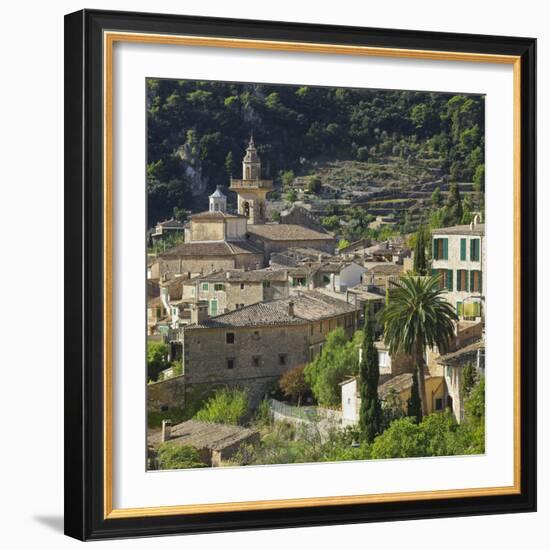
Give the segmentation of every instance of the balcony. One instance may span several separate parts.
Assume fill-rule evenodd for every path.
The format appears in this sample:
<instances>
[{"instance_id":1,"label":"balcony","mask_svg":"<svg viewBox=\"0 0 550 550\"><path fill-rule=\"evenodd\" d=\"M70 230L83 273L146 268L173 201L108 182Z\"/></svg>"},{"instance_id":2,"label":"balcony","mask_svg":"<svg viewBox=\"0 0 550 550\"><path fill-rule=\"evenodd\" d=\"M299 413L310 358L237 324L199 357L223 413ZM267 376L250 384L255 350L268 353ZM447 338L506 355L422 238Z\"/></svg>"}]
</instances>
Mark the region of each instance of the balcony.
<instances>
[{"instance_id":1,"label":"balcony","mask_svg":"<svg viewBox=\"0 0 550 550\"><path fill-rule=\"evenodd\" d=\"M247 189L262 189L271 190L273 186L272 180L259 179L235 179L231 178L230 186L230 190Z\"/></svg>"}]
</instances>

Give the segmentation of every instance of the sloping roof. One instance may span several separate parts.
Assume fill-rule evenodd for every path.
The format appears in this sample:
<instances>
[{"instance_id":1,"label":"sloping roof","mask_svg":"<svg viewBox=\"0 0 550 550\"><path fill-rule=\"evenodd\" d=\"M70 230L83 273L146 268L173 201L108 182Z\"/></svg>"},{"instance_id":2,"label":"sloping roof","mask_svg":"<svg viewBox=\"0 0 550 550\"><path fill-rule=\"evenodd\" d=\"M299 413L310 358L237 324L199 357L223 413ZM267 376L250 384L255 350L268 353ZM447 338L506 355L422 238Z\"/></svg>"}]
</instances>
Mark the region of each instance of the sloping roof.
<instances>
[{"instance_id":1,"label":"sloping roof","mask_svg":"<svg viewBox=\"0 0 550 550\"><path fill-rule=\"evenodd\" d=\"M173 218L167 220L165 220L161 222L157 223L157 226L160 226L164 228L183 228L183 223Z\"/></svg>"},{"instance_id":2,"label":"sloping roof","mask_svg":"<svg viewBox=\"0 0 550 550\"><path fill-rule=\"evenodd\" d=\"M485 235L485 224L475 224L473 228L469 225L460 225L442 228L434 229L432 231L432 235L474 235L481 236Z\"/></svg>"},{"instance_id":3,"label":"sloping roof","mask_svg":"<svg viewBox=\"0 0 550 550\"><path fill-rule=\"evenodd\" d=\"M481 339L458 350L444 355L435 360L437 363L442 365L461 366L465 364L470 359L476 358L478 350L485 349L485 341Z\"/></svg>"},{"instance_id":4,"label":"sloping roof","mask_svg":"<svg viewBox=\"0 0 550 550\"><path fill-rule=\"evenodd\" d=\"M212 198L226 198L226 196L221 190L218 186L214 192L208 197Z\"/></svg>"},{"instance_id":5,"label":"sloping roof","mask_svg":"<svg viewBox=\"0 0 550 550\"><path fill-rule=\"evenodd\" d=\"M227 213L228 212L214 211L206 211L189 216L189 219L193 221L208 221L229 219L238 218L242 218L247 219L247 217L243 215Z\"/></svg>"},{"instance_id":6,"label":"sloping roof","mask_svg":"<svg viewBox=\"0 0 550 550\"><path fill-rule=\"evenodd\" d=\"M190 325L186 328L220 328L287 325L303 324L312 321L316 321L356 311L353 305L316 291L301 291L290 298L258 303L210 318L197 325ZM293 303L293 315L289 314L289 303Z\"/></svg>"},{"instance_id":7,"label":"sloping roof","mask_svg":"<svg viewBox=\"0 0 550 550\"><path fill-rule=\"evenodd\" d=\"M367 263L365 266L369 273L384 275L384 274L391 275L398 274L402 273L404 269L403 265L401 265L390 263L383 264L377 264L369 268Z\"/></svg>"},{"instance_id":8,"label":"sloping roof","mask_svg":"<svg viewBox=\"0 0 550 550\"><path fill-rule=\"evenodd\" d=\"M286 281L288 278L288 270L283 270L264 269L260 270L253 270L249 271L235 270L222 270L213 272L209 274L199 276L196 279L203 281L214 282L255 282L260 283L264 281Z\"/></svg>"},{"instance_id":9,"label":"sloping roof","mask_svg":"<svg viewBox=\"0 0 550 550\"><path fill-rule=\"evenodd\" d=\"M224 241L206 242L191 242L182 243L165 251L158 256L161 258L176 258L185 257L208 256L230 256L238 254L263 254L260 250L250 243L244 242L228 242Z\"/></svg>"},{"instance_id":10,"label":"sloping roof","mask_svg":"<svg viewBox=\"0 0 550 550\"><path fill-rule=\"evenodd\" d=\"M334 237L328 233L324 233L298 225L292 224L276 224L256 224L248 225L247 229L248 233L266 240L292 240L296 241L301 240L316 240L335 241Z\"/></svg>"},{"instance_id":11,"label":"sloping roof","mask_svg":"<svg viewBox=\"0 0 550 550\"><path fill-rule=\"evenodd\" d=\"M251 429L239 426L226 424L202 422L193 420L189 420L172 426L169 441L171 442L183 445L188 445L198 449L203 449L205 448L216 451L222 450L229 446L241 441L243 442L252 437L259 437L259 432ZM156 448L161 442L161 430L149 434L148 439L148 443Z\"/></svg>"}]
</instances>

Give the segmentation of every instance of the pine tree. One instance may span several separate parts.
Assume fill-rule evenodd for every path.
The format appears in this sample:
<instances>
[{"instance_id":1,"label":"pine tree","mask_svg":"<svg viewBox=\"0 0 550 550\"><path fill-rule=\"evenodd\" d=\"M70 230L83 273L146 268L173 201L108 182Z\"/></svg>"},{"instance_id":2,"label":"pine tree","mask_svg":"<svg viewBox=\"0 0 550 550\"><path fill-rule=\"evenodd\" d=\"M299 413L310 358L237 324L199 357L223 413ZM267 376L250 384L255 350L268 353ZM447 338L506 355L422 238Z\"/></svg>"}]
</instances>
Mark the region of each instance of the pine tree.
<instances>
[{"instance_id":1,"label":"pine tree","mask_svg":"<svg viewBox=\"0 0 550 550\"><path fill-rule=\"evenodd\" d=\"M451 183L447 200L446 209L447 216L446 217L446 225L456 225L460 224L462 219L463 213L463 208L459 188L457 183Z\"/></svg>"},{"instance_id":2,"label":"pine tree","mask_svg":"<svg viewBox=\"0 0 550 550\"><path fill-rule=\"evenodd\" d=\"M379 371L378 354L374 346L372 324L372 322L369 309L365 313L365 320L361 362L359 367L360 375L359 381L361 402L359 414L359 428L365 440L370 444L380 432L381 424L381 406L378 394Z\"/></svg>"},{"instance_id":3,"label":"pine tree","mask_svg":"<svg viewBox=\"0 0 550 550\"><path fill-rule=\"evenodd\" d=\"M414 250L414 258L413 269L415 274L423 276L427 274L426 249L424 227L421 225L418 229L416 237L415 249Z\"/></svg>"},{"instance_id":4,"label":"pine tree","mask_svg":"<svg viewBox=\"0 0 550 550\"><path fill-rule=\"evenodd\" d=\"M419 390L418 375L419 377L419 369L415 367L415 372L413 376L411 391L411 395L407 402L407 416L414 418L418 424L422 421L422 408Z\"/></svg>"}]
</instances>

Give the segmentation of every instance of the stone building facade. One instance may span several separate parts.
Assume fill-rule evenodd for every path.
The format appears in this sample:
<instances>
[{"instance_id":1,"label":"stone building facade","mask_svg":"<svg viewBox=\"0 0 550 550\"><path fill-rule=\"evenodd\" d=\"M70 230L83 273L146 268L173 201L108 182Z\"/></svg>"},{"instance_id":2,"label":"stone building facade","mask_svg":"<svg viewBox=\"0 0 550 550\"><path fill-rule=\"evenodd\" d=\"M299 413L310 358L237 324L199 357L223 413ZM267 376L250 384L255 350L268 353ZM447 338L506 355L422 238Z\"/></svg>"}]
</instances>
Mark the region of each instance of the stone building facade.
<instances>
[{"instance_id":1,"label":"stone building facade","mask_svg":"<svg viewBox=\"0 0 550 550\"><path fill-rule=\"evenodd\" d=\"M181 341L183 356L183 369L186 385L241 385L245 383L248 388L254 387L257 392L261 387L265 388L287 370L310 361L320 351L328 333L338 327L342 327L350 338L357 327L358 312L353 305L320 294L314 291L305 291L301 294L287 299L259 303L185 327L181 331Z\"/></svg>"},{"instance_id":2,"label":"stone building facade","mask_svg":"<svg viewBox=\"0 0 550 550\"><path fill-rule=\"evenodd\" d=\"M440 275L441 287L446 290L445 297L455 308L458 316L465 319L479 319L484 317L484 304L486 293L486 285L484 271L486 251L485 236L485 225L479 222L478 215L471 224L432 230L433 242L433 250L432 273Z\"/></svg>"}]
</instances>

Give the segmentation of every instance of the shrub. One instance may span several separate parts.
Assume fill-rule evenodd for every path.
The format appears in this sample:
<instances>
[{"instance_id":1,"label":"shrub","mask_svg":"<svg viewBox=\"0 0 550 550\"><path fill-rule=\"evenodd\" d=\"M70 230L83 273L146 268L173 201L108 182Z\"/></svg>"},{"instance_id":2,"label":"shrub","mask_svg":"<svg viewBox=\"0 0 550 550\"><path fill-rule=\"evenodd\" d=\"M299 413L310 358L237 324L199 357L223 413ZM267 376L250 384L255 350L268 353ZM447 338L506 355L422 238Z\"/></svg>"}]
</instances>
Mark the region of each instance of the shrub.
<instances>
[{"instance_id":1,"label":"shrub","mask_svg":"<svg viewBox=\"0 0 550 550\"><path fill-rule=\"evenodd\" d=\"M300 406L303 395L310 389L304 375L305 365L298 365L284 373L279 380L279 387L285 396L293 400Z\"/></svg>"},{"instance_id":2,"label":"shrub","mask_svg":"<svg viewBox=\"0 0 550 550\"><path fill-rule=\"evenodd\" d=\"M207 401L206 405L197 412L194 418L199 421L229 424L237 424L244 419L248 410L248 396L246 390L224 388L219 390Z\"/></svg>"},{"instance_id":3,"label":"shrub","mask_svg":"<svg viewBox=\"0 0 550 550\"><path fill-rule=\"evenodd\" d=\"M156 380L160 372L170 366L168 359L169 352L168 345L162 342L148 342L147 347L147 375L149 379Z\"/></svg>"},{"instance_id":4,"label":"shrub","mask_svg":"<svg viewBox=\"0 0 550 550\"><path fill-rule=\"evenodd\" d=\"M197 450L190 446L181 445L171 442L165 442L160 445L157 453L157 457L159 465L159 469L165 469L201 468L208 466L202 460Z\"/></svg>"},{"instance_id":5,"label":"shrub","mask_svg":"<svg viewBox=\"0 0 550 550\"><path fill-rule=\"evenodd\" d=\"M426 456L426 436L421 426L415 423L412 418L408 417L394 421L384 433L375 438L371 450L371 456L375 459L396 458L417 457Z\"/></svg>"}]
</instances>

